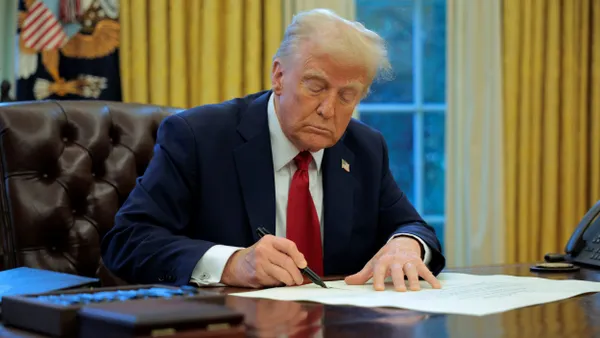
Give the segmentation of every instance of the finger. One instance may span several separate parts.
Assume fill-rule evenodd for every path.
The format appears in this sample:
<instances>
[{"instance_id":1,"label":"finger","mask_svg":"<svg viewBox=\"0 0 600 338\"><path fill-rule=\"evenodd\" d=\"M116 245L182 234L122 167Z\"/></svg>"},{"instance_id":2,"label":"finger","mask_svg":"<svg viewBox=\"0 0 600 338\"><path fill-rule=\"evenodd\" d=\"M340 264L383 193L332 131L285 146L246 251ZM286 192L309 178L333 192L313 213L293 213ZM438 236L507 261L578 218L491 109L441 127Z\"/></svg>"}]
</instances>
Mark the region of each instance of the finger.
<instances>
[{"instance_id":1,"label":"finger","mask_svg":"<svg viewBox=\"0 0 600 338\"><path fill-rule=\"evenodd\" d=\"M407 277L409 284L410 291L411 290L416 291L420 290L419 276L414 262L408 262L404 264L404 271Z\"/></svg>"},{"instance_id":2,"label":"finger","mask_svg":"<svg viewBox=\"0 0 600 338\"><path fill-rule=\"evenodd\" d=\"M400 263L393 263L390 269L395 289L397 291L405 292L406 290L406 286L404 276L403 265Z\"/></svg>"},{"instance_id":3,"label":"finger","mask_svg":"<svg viewBox=\"0 0 600 338\"><path fill-rule=\"evenodd\" d=\"M265 266L265 272L270 276L278 281L282 282L283 283L288 286L295 285L296 285L294 280L290 273L288 272L284 269L274 264L270 263Z\"/></svg>"},{"instance_id":4,"label":"finger","mask_svg":"<svg viewBox=\"0 0 600 338\"><path fill-rule=\"evenodd\" d=\"M258 288L264 286L278 286L282 284L283 283L279 280L271 276L265 269L262 265L260 265L256 267L256 273L257 279L256 281L252 283L252 287Z\"/></svg>"},{"instance_id":5,"label":"finger","mask_svg":"<svg viewBox=\"0 0 600 338\"><path fill-rule=\"evenodd\" d=\"M373 275L373 286L376 291L382 291L386 289L384 283L386 275L389 269L389 260L383 259L379 259L374 268Z\"/></svg>"},{"instance_id":6,"label":"finger","mask_svg":"<svg viewBox=\"0 0 600 338\"><path fill-rule=\"evenodd\" d=\"M435 289L439 289L441 288L441 284L440 282L427 267L425 264L424 264L419 267L418 272L419 270L419 275L426 281Z\"/></svg>"},{"instance_id":7,"label":"finger","mask_svg":"<svg viewBox=\"0 0 600 338\"><path fill-rule=\"evenodd\" d=\"M297 267L302 269L306 267L307 263L305 259L303 254L298 250L296 244L292 241L285 238L279 237L274 237L272 243L273 247L277 250L283 253L292 258L292 259Z\"/></svg>"},{"instance_id":8,"label":"finger","mask_svg":"<svg viewBox=\"0 0 600 338\"><path fill-rule=\"evenodd\" d=\"M366 283L367 281L373 277L372 261L369 261L363 268L362 270L352 275L346 277L345 280L346 284L351 285L362 285Z\"/></svg>"},{"instance_id":9,"label":"finger","mask_svg":"<svg viewBox=\"0 0 600 338\"><path fill-rule=\"evenodd\" d=\"M268 258L271 263L276 265L287 271L292 278L294 284L299 285L303 283L304 279L300 271L291 257L284 254L279 251L274 250L275 252L271 255Z\"/></svg>"},{"instance_id":10,"label":"finger","mask_svg":"<svg viewBox=\"0 0 600 338\"><path fill-rule=\"evenodd\" d=\"M283 281L272 275L268 267L273 264L269 260L268 258L279 252L270 244L270 240L266 236L257 243L252 251L254 253L246 256L247 260L250 256L250 265L255 272L253 277L250 282L254 287L281 285Z\"/></svg>"}]
</instances>

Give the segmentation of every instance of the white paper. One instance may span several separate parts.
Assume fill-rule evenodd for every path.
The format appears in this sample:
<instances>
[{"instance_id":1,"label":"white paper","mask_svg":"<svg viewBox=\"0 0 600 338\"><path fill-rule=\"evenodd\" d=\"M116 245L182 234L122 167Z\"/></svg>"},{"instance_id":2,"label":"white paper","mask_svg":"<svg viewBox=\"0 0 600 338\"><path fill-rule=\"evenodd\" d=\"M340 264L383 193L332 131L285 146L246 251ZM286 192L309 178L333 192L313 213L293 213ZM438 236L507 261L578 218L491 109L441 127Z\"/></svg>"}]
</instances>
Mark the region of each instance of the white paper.
<instances>
[{"instance_id":1,"label":"white paper","mask_svg":"<svg viewBox=\"0 0 600 338\"><path fill-rule=\"evenodd\" d=\"M474 275L455 273L441 273L438 277L442 285L442 289L433 289L426 281L421 281L421 291L396 292L390 280L386 281L386 291L374 291L371 282L364 285L348 285L343 281L326 282L328 289L322 288L314 284L309 284L301 286L272 288L255 291L236 293L231 295L244 297L294 301L309 301L327 304L373 307L392 307L425 312L480 316L503 312L518 308L560 300L591 292L600 292L600 282L572 280L553 280L535 277L520 277L505 275Z\"/></svg>"}]
</instances>

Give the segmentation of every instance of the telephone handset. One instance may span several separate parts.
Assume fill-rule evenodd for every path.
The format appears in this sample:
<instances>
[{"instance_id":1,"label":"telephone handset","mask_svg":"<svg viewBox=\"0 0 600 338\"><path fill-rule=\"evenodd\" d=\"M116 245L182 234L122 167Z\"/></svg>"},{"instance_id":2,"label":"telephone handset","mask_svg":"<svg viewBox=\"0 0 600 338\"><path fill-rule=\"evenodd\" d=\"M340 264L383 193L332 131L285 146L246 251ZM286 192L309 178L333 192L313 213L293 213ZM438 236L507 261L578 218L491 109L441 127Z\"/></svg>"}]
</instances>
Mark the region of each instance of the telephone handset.
<instances>
[{"instance_id":1,"label":"telephone handset","mask_svg":"<svg viewBox=\"0 0 600 338\"><path fill-rule=\"evenodd\" d=\"M580 222L566 245L565 250L566 255L565 259L568 261L573 262L600 267L600 216L600 200L595 203L595 204L584 216Z\"/></svg>"}]
</instances>

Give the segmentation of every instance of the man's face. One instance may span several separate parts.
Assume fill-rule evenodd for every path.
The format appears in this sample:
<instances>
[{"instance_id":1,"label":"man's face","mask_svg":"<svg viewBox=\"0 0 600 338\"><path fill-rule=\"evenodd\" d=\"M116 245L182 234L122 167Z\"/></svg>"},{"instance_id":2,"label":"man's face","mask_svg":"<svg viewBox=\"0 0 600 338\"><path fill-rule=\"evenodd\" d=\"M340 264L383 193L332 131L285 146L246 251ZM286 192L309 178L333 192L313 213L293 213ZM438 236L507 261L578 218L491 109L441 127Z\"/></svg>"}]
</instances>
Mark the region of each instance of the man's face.
<instances>
[{"instance_id":1,"label":"man's face","mask_svg":"<svg viewBox=\"0 0 600 338\"><path fill-rule=\"evenodd\" d=\"M278 59L274 62L272 77L273 90L276 95L275 101L277 113L283 132L299 150L317 151L334 145L344 133L351 119L353 112L363 95L367 87L367 75L366 68L362 65L343 63L327 54L311 55L309 46L305 46L303 53L282 64Z\"/></svg>"}]
</instances>

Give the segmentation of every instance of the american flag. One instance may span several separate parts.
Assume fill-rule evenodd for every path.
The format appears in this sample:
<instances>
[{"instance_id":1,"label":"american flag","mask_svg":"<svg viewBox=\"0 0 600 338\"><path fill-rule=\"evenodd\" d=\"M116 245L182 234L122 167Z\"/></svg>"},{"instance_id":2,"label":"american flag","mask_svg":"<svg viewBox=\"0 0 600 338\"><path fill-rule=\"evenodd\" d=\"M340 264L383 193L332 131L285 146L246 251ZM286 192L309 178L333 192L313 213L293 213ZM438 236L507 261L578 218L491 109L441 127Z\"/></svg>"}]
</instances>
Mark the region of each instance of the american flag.
<instances>
[{"instance_id":1,"label":"american flag","mask_svg":"<svg viewBox=\"0 0 600 338\"><path fill-rule=\"evenodd\" d=\"M341 165L344 170L348 172L350 172L350 166L348 162L343 159L342 158L342 163Z\"/></svg>"},{"instance_id":2,"label":"american flag","mask_svg":"<svg viewBox=\"0 0 600 338\"><path fill-rule=\"evenodd\" d=\"M37 0L28 8L28 14L23 23L21 34L26 47L36 50L53 50L61 47L67 42L68 38L61 25L51 10L39 0Z\"/></svg>"}]
</instances>

